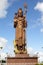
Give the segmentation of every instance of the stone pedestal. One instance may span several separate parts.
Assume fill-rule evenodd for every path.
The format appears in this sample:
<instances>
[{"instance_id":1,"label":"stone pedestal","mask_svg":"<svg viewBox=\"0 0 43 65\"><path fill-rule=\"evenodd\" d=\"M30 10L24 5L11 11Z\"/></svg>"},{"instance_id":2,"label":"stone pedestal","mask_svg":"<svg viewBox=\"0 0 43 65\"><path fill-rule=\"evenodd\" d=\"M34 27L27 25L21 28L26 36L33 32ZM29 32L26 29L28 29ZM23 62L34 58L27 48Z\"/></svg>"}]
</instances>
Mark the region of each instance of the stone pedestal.
<instances>
[{"instance_id":1,"label":"stone pedestal","mask_svg":"<svg viewBox=\"0 0 43 65\"><path fill-rule=\"evenodd\" d=\"M7 65L36 65L38 62L38 58L36 57L29 57L28 55L24 54L18 54L20 55L16 55L15 57L8 57L7 60Z\"/></svg>"}]
</instances>

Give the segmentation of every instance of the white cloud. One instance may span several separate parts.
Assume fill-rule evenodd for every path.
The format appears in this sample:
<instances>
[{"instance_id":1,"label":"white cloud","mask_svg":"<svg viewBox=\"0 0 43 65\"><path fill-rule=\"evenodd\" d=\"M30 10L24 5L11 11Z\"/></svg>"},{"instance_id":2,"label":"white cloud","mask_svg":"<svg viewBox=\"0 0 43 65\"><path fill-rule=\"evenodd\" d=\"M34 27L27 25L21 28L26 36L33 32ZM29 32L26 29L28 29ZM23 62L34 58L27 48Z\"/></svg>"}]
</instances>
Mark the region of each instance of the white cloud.
<instances>
[{"instance_id":1,"label":"white cloud","mask_svg":"<svg viewBox=\"0 0 43 65\"><path fill-rule=\"evenodd\" d=\"M36 10L40 11L41 15L40 19L39 20L41 25L43 25L43 2L38 2L34 8L34 10ZM43 28L42 29L41 27L40 32L43 32Z\"/></svg>"},{"instance_id":2,"label":"white cloud","mask_svg":"<svg viewBox=\"0 0 43 65\"><path fill-rule=\"evenodd\" d=\"M43 12L43 2L38 2L34 8L34 9L39 11L42 12Z\"/></svg>"},{"instance_id":3,"label":"white cloud","mask_svg":"<svg viewBox=\"0 0 43 65\"><path fill-rule=\"evenodd\" d=\"M42 29L41 27L40 32L43 32L43 28Z\"/></svg>"},{"instance_id":4,"label":"white cloud","mask_svg":"<svg viewBox=\"0 0 43 65\"><path fill-rule=\"evenodd\" d=\"M10 46L6 46L9 48L7 49L11 51L8 51L8 55L10 55L12 57L16 56L15 55L14 51L14 47L12 45L8 45ZM12 52L12 53L11 54L11 52Z\"/></svg>"},{"instance_id":5,"label":"white cloud","mask_svg":"<svg viewBox=\"0 0 43 65\"><path fill-rule=\"evenodd\" d=\"M7 13L7 10L9 5L8 0L0 0L0 18L2 18L6 17Z\"/></svg>"},{"instance_id":6,"label":"white cloud","mask_svg":"<svg viewBox=\"0 0 43 65\"><path fill-rule=\"evenodd\" d=\"M43 60L43 52L41 52L38 51L34 53L37 54L38 58L38 62L41 63Z\"/></svg>"},{"instance_id":7,"label":"white cloud","mask_svg":"<svg viewBox=\"0 0 43 65\"><path fill-rule=\"evenodd\" d=\"M7 57L15 57L13 56L8 53L3 52L1 53L0 54L0 60L6 60Z\"/></svg>"},{"instance_id":8,"label":"white cloud","mask_svg":"<svg viewBox=\"0 0 43 65\"><path fill-rule=\"evenodd\" d=\"M36 20L32 20L32 23L35 23L29 28L31 31L32 28L36 28L37 26L43 26L43 2L39 2L34 6L34 10L36 10L40 11L39 14L41 14L39 19L38 17ZM37 12L36 13L38 16ZM43 28L43 27L42 27L42 28Z\"/></svg>"},{"instance_id":9,"label":"white cloud","mask_svg":"<svg viewBox=\"0 0 43 65\"><path fill-rule=\"evenodd\" d=\"M0 37L0 49L4 47L6 45L7 41L5 38Z\"/></svg>"},{"instance_id":10,"label":"white cloud","mask_svg":"<svg viewBox=\"0 0 43 65\"><path fill-rule=\"evenodd\" d=\"M41 12L41 18L40 19L43 24L43 2L38 2L34 8L34 10L37 10Z\"/></svg>"},{"instance_id":11,"label":"white cloud","mask_svg":"<svg viewBox=\"0 0 43 65\"><path fill-rule=\"evenodd\" d=\"M6 56L7 58L7 54L5 53L0 53L0 60L2 60L3 59L4 61Z\"/></svg>"},{"instance_id":12,"label":"white cloud","mask_svg":"<svg viewBox=\"0 0 43 65\"><path fill-rule=\"evenodd\" d=\"M28 49L27 47L27 51L29 55L29 56L33 56L34 55L34 51L33 48L29 47Z\"/></svg>"},{"instance_id":13,"label":"white cloud","mask_svg":"<svg viewBox=\"0 0 43 65\"><path fill-rule=\"evenodd\" d=\"M28 49L27 47L27 51L30 57L37 56L38 58L38 62L42 62L43 60L43 52L37 51L36 52L33 48L29 47Z\"/></svg>"},{"instance_id":14,"label":"white cloud","mask_svg":"<svg viewBox=\"0 0 43 65\"><path fill-rule=\"evenodd\" d=\"M40 20L43 25L43 2L38 2L34 8L36 10L40 11L41 12L41 16Z\"/></svg>"},{"instance_id":15,"label":"white cloud","mask_svg":"<svg viewBox=\"0 0 43 65\"><path fill-rule=\"evenodd\" d=\"M43 15L42 13L40 20L42 25L43 25Z\"/></svg>"}]
</instances>

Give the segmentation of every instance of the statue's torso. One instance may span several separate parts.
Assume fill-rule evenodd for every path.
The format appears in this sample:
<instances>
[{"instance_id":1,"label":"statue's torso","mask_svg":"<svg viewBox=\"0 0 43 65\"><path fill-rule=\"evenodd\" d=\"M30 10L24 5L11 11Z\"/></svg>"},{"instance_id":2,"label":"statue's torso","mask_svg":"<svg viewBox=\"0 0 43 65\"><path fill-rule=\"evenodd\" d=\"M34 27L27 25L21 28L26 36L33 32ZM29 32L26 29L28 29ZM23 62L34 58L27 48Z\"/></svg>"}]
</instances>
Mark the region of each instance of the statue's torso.
<instances>
[{"instance_id":1,"label":"statue's torso","mask_svg":"<svg viewBox=\"0 0 43 65\"><path fill-rule=\"evenodd\" d=\"M18 17L17 20L17 27L19 28L23 28L23 26L24 18L22 17Z\"/></svg>"},{"instance_id":2,"label":"statue's torso","mask_svg":"<svg viewBox=\"0 0 43 65\"><path fill-rule=\"evenodd\" d=\"M22 38L23 36L23 31L24 33L23 28L24 30L23 25L24 20L22 16L22 18L20 17L18 17L17 22L16 33L16 39Z\"/></svg>"}]
</instances>

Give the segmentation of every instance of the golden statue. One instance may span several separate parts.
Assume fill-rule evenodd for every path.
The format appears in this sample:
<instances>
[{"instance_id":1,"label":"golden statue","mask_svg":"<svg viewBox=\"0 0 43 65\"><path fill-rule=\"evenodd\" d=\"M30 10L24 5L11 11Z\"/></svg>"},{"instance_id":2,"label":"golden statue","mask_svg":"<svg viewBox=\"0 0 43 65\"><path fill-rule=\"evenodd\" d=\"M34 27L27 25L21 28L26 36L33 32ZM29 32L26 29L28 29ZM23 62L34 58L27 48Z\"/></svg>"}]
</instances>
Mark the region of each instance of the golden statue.
<instances>
[{"instance_id":1,"label":"golden statue","mask_svg":"<svg viewBox=\"0 0 43 65\"><path fill-rule=\"evenodd\" d=\"M14 44L15 48L14 52L17 54L22 54L27 53L27 51L25 47L26 47L26 40L25 33L25 29L27 26L26 17L25 17L21 8L20 7L17 13L15 13L14 22L14 28L16 28L16 33L15 31L16 35L15 33L15 39Z\"/></svg>"}]
</instances>

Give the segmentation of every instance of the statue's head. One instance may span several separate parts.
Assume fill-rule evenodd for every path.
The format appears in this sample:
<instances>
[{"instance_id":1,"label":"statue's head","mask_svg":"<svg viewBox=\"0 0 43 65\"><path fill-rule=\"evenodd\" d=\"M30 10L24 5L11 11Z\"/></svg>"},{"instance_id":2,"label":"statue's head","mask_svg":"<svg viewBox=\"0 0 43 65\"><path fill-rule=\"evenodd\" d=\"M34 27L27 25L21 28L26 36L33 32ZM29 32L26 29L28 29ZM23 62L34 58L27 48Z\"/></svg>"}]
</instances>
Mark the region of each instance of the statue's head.
<instances>
[{"instance_id":1,"label":"statue's head","mask_svg":"<svg viewBox=\"0 0 43 65\"><path fill-rule=\"evenodd\" d=\"M21 17L23 16L23 13L22 8L19 8L18 12L18 16Z\"/></svg>"}]
</instances>

